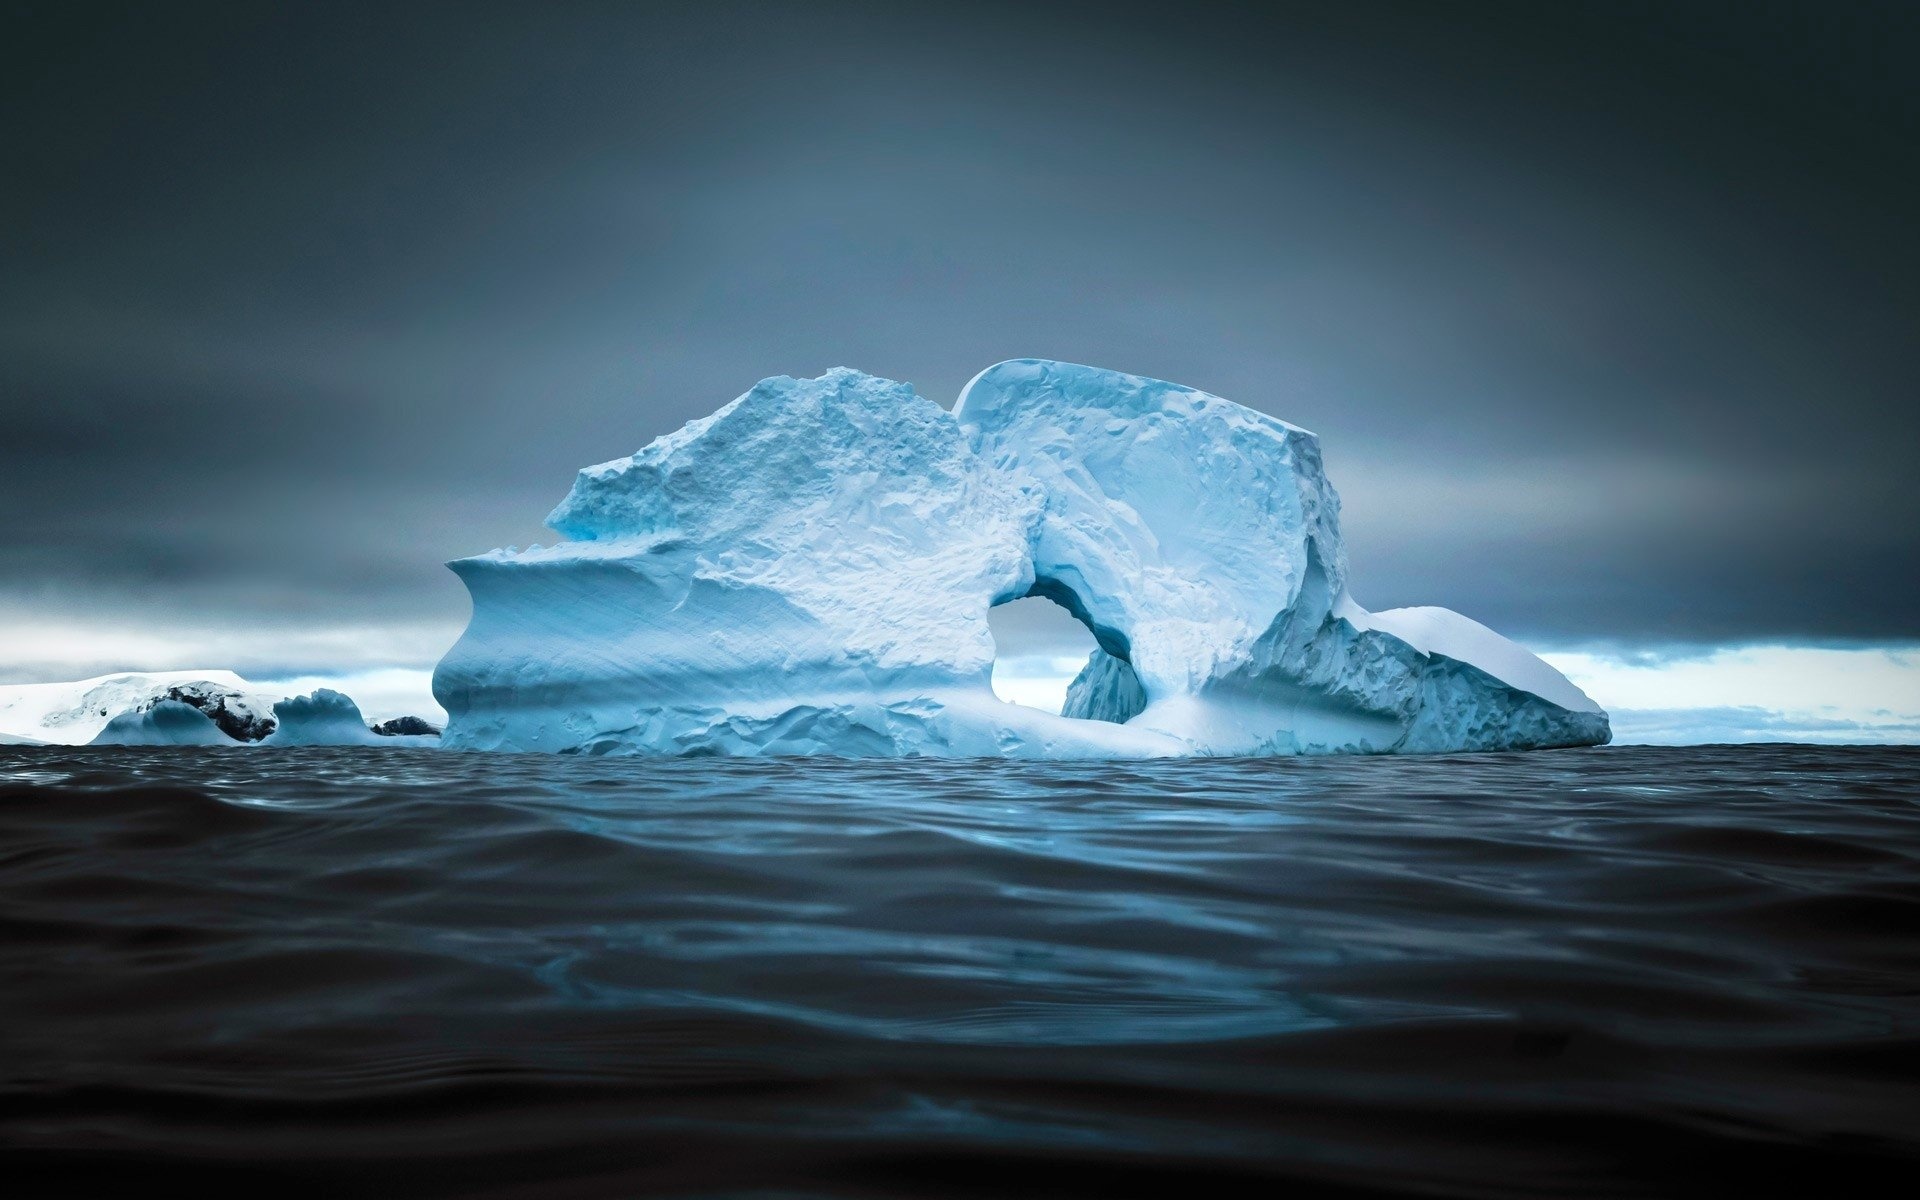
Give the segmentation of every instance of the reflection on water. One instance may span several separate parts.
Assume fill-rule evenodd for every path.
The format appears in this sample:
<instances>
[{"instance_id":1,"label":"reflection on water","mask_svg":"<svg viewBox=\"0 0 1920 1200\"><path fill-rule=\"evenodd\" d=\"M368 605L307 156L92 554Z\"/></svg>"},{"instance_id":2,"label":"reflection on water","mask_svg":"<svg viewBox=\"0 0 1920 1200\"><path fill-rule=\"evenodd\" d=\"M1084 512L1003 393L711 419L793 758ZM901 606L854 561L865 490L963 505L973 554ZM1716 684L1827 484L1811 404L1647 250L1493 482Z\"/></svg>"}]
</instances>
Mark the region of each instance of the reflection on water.
<instances>
[{"instance_id":1,"label":"reflection on water","mask_svg":"<svg viewBox=\"0 0 1920 1200\"><path fill-rule=\"evenodd\" d=\"M1598 749L1510 756L1099 764L579 759L375 750L0 749L0 1146L70 1190L111 1178L380 1194L895 1193L1021 1194L1336 1189L1482 1195L1694 1193L1796 1182L1829 1190L1843 1174L1920 1154L1911 1124L1920 1057L1920 752L1784 748Z\"/></svg>"}]
</instances>

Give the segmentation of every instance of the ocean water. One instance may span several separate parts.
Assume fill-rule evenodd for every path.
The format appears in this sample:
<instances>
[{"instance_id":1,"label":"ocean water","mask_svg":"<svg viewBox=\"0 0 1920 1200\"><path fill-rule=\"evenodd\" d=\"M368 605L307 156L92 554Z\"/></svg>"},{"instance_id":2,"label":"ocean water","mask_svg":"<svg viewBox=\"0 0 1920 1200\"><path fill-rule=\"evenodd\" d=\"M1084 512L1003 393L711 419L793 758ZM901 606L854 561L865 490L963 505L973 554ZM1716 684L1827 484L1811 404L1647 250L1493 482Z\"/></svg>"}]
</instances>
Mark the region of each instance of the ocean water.
<instances>
[{"instance_id":1,"label":"ocean water","mask_svg":"<svg viewBox=\"0 0 1920 1200\"><path fill-rule=\"evenodd\" d=\"M0 749L0 1148L8 1194L94 1194L126 1185L289 1195L1183 1195L1697 1196L1756 1190L1843 1194L1876 1172L1920 1167L1920 750L1717 747L1443 757L1100 764L592 759L376 750Z\"/></svg>"}]
</instances>

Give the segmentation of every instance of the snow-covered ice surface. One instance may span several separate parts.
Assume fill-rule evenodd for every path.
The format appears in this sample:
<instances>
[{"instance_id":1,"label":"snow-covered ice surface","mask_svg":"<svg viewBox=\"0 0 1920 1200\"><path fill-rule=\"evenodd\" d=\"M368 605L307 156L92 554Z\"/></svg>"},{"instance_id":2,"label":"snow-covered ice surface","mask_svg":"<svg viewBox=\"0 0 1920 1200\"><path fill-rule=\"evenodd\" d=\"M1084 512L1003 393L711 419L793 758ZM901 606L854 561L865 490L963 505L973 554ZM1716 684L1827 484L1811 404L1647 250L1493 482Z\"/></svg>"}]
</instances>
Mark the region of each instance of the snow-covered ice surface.
<instances>
[{"instance_id":1,"label":"snow-covered ice surface","mask_svg":"<svg viewBox=\"0 0 1920 1200\"><path fill-rule=\"evenodd\" d=\"M90 745L155 746L237 746L242 745L223 732L205 712L183 701L167 699L155 702L151 707L125 711L111 719L91 741Z\"/></svg>"},{"instance_id":2,"label":"snow-covered ice surface","mask_svg":"<svg viewBox=\"0 0 1920 1200\"><path fill-rule=\"evenodd\" d=\"M259 692L252 684L229 670L192 670L149 673L122 673L69 682L0 685L0 734L51 744L85 745L93 741L112 719L124 713L143 711L174 694L196 707L207 707L226 714L224 719L237 731L270 729L272 697Z\"/></svg>"},{"instance_id":3,"label":"snow-covered ice surface","mask_svg":"<svg viewBox=\"0 0 1920 1200\"><path fill-rule=\"evenodd\" d=\"M382 736L369 728L352 698L323 688L310 696L281 700L229 670L194 670L151 673L123 673L70 682L0 685L0 744L253 745L438 745L437 736ZM203 725L218 735L218 741L203 741ZM192 712L198 721L188 721L179 711Z\"/></svg>"},{"instance_id":4,"label":"snow-covered ice surface","mask_svg":"<svg viewBox=\"0 0 1920 1200\"><path fill-rule=\"evenodd\" d=\"M1040 498L1016 479L983 469L951 415L907 386L841 368L815 380L773 379L628 458L585 469L548 524L573 540L548 548L498 551L452 564L474 595L473 622L435 672L435 694L450 715L444 744L465 748L732 753L1124 754L1157 741L1109 726L1069 723L997 701L986 684L994 653L986 612L996 602L1025 594L1034 580L1025 541ZM1163 753L1181 748L1158 738Z\"/></svg>"},{"instance_id":5,"label":"snow-covered ice surface","mask_svg":"<svg viewBox=\"0 0 1920 1200\"><path fill-rule=\"evenodd\" d=\"M1071 364L1019 359L987 369L969 384L952 414L901 384L841 368L809 381L778 377L628 457L585 469L548 523L568 540L551 547L497 551L451 564L473 593L474 619L435 672L435 695L451 715L443 743L459 748L604 752L909 754L1103 757L1507 749L1605 742L1607 717L1570 682L1525 650L1461 616L1432 608L1369 614L1348 596L1337 496L1324 476L1317 437L1285 422L1181 385ZM1055 599L1086 623L1100 644L1059 716L1001 702L990 691L989 607L1030 594Z\"/></svg>"}]
</instances>

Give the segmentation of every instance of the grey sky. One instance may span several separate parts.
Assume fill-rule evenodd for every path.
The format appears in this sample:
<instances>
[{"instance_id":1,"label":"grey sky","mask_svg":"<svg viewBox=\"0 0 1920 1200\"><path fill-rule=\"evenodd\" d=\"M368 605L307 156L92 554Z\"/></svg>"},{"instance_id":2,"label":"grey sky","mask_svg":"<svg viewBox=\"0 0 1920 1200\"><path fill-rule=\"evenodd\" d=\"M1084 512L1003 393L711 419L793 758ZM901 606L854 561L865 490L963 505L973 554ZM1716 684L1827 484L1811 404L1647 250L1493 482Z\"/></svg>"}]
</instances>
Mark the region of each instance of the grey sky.
<instances>
[{"instance_id":1,"label":"grey sky","mask_svg":"<svg viewBox=\"0 0 1920 1200\"><path fill-rule=\"evenodd\" d=\"M450 641L467 603L442 559L531 539L578 466L623 454L772 375L847 365L906 380L944 404L988 362L1026 354L1094 363L1191 383L1318 430L1346 506L1357 597L1368 606L1443 603L1538 644L1920 638L1920 507L1912 485L1920 340L1920 31L1911 5L1306 6L1277 15L1105 6L1062 8L562 5L100 7L5 4L0 121L0 618L270 630L347 622ZM317 670L312 651L251 669Z\"/></svg>"}]
</instances>

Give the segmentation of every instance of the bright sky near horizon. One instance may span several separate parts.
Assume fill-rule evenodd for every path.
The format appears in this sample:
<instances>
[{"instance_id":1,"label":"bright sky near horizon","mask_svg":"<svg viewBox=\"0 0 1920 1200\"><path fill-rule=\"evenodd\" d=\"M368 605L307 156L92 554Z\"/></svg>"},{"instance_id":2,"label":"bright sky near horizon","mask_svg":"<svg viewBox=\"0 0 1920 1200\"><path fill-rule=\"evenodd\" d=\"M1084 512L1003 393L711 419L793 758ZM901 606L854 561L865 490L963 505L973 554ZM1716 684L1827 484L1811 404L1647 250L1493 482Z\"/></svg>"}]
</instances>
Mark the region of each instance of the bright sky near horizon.
<instances>
[{"instance_id":1,"label":"bright sky near horizon","mask_svg":"<svg viewBox=\"0 0 1920 1200\"><path fill-rule=\"evenodd\" d=\"M1920 642L1874 646L1729 645L1626 654L1534 647L1608 711L1618 743L1672 744L1765 741L1920 744ZM325 628L308 631L299 647L289 647L280 631L246 637L229 630L137 631L0 622L0 661L22 664L22 674L39 679L73 678L119 670L190 669L232 663L262 690L292 695L326 685L354 696L370 720L406 715L445 719L431 692L431 664L458 631L418 627L404 632ZM1093 641L1083 628L1047 600L1028 600L994 610L995 633L1001 644L992 684L1002 699L1057 712ZM291 656L342 664L331 669L277 674L270 665Z\"/></svg>"},{"instance_id":2,"label":"bright sky near horizon","mask_svg":"<svg viewBox=\"0 0 1920 1200\"><path fill-rule=\"evenodd\" d=\"M1785 741L1842 744L1920 744L1920 646L1841 649L1763 646L1720 647L1674 661L1631 661L1587 653L1545 653L1545 657L1610 712L1615 744L1681 744ZM997 661L993 688L1002 699L1056 712L1084 659L1060 656L1028 656Z\"/></svg>"}]
</instances>

